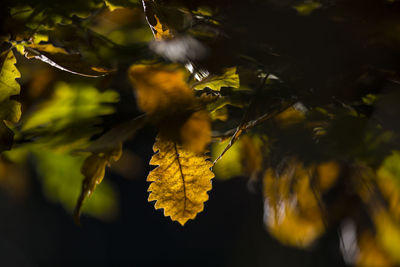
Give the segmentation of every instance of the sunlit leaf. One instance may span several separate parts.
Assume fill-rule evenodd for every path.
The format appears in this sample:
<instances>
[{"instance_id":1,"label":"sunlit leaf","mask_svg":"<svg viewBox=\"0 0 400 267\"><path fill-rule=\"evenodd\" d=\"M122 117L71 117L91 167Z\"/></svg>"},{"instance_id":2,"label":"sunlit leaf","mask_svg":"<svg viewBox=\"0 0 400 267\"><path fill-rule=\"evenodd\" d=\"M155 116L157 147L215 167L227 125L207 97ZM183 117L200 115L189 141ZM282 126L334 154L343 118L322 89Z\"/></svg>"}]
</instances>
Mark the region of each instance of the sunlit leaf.
<instances>
[{"instance_id":1,"label":"sunlit leaf","mask_svg":"<svg viewBox=\"0 0 400 267\"><path fill-rule=\"evenodd\" d=\"M211 76L205 79L204 78L201 82L193 84L193 88L197 90L202 90L207 87L215 91L220 91L222 87L224 87L239 88L240 86L239 76L237 73L236 67L230 67L232 68L227 68L223 74L219 75Z\"/></svg>"},{"instance_id":2,"label":"sunlit leaf","mask_svg":"<svg viewBox=\"0 0 400 267\"><path fill-rule=\"evenodd\" d=\"M81 84L67 84L61 82L55 85L55 90L52 97L46 101L42 102L35 110L25 117L22 122L22 135L26 138L40 138L41 142L59 146L71 144L77 142L86 142L95 133L99 131L95 126L101 122L100 116L110 114L114 112L114 108L108 104L117 102L119 98L117 93L113 91L100 92L92 86Z\"/></svg>"},{"instance_id":3,"label":"sunlit leaf","mask_svg":"<svg viewBox=\"0 0 400 267\"><path fill-rule=\"evenodd\" d=\"M221 179L227 179L243 174L243 167L241 163L240 165L241 159L241 152L242 152L240 144L240 139L239 142L230 148L225 154L213 167L213 171L216 175L216 178ZM223 152L223 151L226 146L228 141L224 142L218 143L213 143L211 148L213 161Z\"/></svg>"},{"instance_id":4,"label":"sunlit leaf","mask_svg":"<svg viewBox=\"0 0 400 267\"><path fill-rule=\"evenodd\" d=\"M173 37L173 34L171 33L169 28L161 23L157 15L154 15L154 17L156 21L156 25L152 26L153 29L155 33L155 35L154 35L156 40L164 40L169 39Z\"/></svg>"},{"instance_id":5,"label":"sunlit leaf","mask_svg":"<svg viewBox=\"0 0 400 267\"><path fill-rule=\"evenodd\" d=\"M16 63L16 59L14 55L12 50L7 49L0 54L0 68L1 66L0 74L0 152L11 149L14 134L8 127L5 121L13 122L14 123L18 122L21 115L21 108L20 103L14 100L10 100L10 96L17 95L20 93L20 86L16 80L16 78L20 78L20 74L18 70L15 65Z\"/></svg>"},{"instance_id":6,"label":"sunlit leaf","mask_svg":"<svg viewBox=\"0 0 400 267\"><path fill-rule=\"evenodd\" d=\"M148 190L150 193L148 201L156 201L155 206L156 209L164 209L164 216L170 216L172 220L177 221L183 226L189 219L194 219L199 212L203 211L204 207L204 202L208 200L208 196L207 192L212 189L211 180L215 175L210 171L211 163L206 155L195 153L184 149L173 142L158 137L154 145L153 149L155 153L150 162L151 165L159 165L155 169L150 172L146 180L151 183Z\"/></svg>"},{"instance_id":7,"label":"sunlit leaf","mask_svg":"<svg viewBox=\"0 0 400 267\"><path fill-rule=\"evenodd\" d=\"M213 167L213 171L215 172L217 178L224 179L228 179L240 175L245 175L251 178L255 178L257 174L261 171L263 156L261 150L262 142L259 137L245 135L236 142ZM215 143L212 146L212 158L215 160L222 152L228 143L227 142Z\"/></svg>"},{"instance_id":8,"label":"sunlit leaf","mask_svg":"<svg viewBox=\"0 0 400 267\"><path fill-rule=\"evenodd\" d=\"M264 175L264 194L265 200L264 204L265 220L267 227L271 234L283 243L295 246L304 247L308 246L325 231L325 224L320 204L321 194L327 190L327 184L332 185L333 181L336 180L339 174L339 167L337 163L331 162L326 162L316 166L305 167L303 163L299 162L294 159L288 159L283 170L278 170L268 169ZM317 178L316 182L324 187L318 187L310 182L313 176Z\"/></svg>"},{"instance_id":9,"label":"sunlit leaf","mask_svg":"<svg viewBox=\"0 0 400 267\"><path fill-rule=\"evenodd\" d=\"M170 113L179 112L183 109L190 108L196 100L190 88L184 80L187 75L183 70L172 67L166 67L146 65L132 65L129 70L129 77L134 87L137 98L137 102L140 109L147 113L151 114L160 113L168 111Z\"/></svg>"}]
</instances>

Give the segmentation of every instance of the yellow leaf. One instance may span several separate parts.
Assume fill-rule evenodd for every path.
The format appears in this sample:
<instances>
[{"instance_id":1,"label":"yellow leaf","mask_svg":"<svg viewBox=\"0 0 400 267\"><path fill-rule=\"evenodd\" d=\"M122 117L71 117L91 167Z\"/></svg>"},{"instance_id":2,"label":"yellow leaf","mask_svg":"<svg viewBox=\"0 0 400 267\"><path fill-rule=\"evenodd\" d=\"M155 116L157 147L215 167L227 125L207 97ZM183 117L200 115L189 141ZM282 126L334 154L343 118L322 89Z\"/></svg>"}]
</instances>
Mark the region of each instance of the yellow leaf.
<instances>
[{"instance_id":1,"label":"yellow leaf","mask_svg":"<svg viewBox=\"0 0 400 267\"><path fill-rule=\"evenodd\" d=\"M81 168L81 172L85 177L82 183L82 188L81 193L79 197L74 212L74 216L75 220L79 225L79 217L83 202L86 197L90 197L97 185L101 183L104 177L105 173L105 167L110 165L112 161L117 161L121 157L122 153L122 145L121 142L118 146L111 150L103 153L94 153L87 158L84 162Z\"/></svg>"},{"instance_id":2,"label":"yellow leaf","mask_svg":"<svg viewBox=\"0 0 400 267\"><path fill-rule=\"evenodd\" d=\"M162 24L161 23L159 19L155 14L154 17L156 21L156 25L152 26L154 34L156 40L164 40L173 38L173 35L167 26Z\"/></svg>"},{"instance_id":3,"label":"yellow leaf","mask_svg":"<svg viewBox=\"0 0 400 267\"><path fill-rule=\"evenodd\" d=\"M140 109L147 113L151 117L151 121L158 126L160 132L165 138L177 143L194 152L203 152L211 140L211 129L209 116L207 112L201 108L202 104L195 96L185 81L186 73L180 69L168 67L144 65L132 65L129 71L129 76L136 93L137 103Z\"/></svg>"},{"instance_id":4,"label":"yellow leaf","mask_svg":"<svg viewBox=\"0 0 400 267\"><path fill-rule=\"evenodd\" d=\"M306 167L300 162L293 158L287 161L284 169L278 172L271 168L266 171L264 176L265 218L265 222L271 234L284 244L302 247L307 247L324 232L325 228L320 204L321 194L329 188L339 176L339 167L337 163L333 162L327 162ZM311 177L316 177L316 183L312 185L310 181ZM321 186L312 188L314 185Z\"/></svg>"},{"instance_id":5,"label":"yellow leaf","mask_svg":"<svg viewBox=\"0 0 400 267\"><path fill-rule=\"evenodd\" d=\"M204 207L204 202L208 200L208 196L207 192L212 189L211 180L214 176L210 169L212 163L207 160L207 155L192 152L187 150L173 142L157 137L153 150L158 153L154 154L150 162L151 165L159 165L155 169L150 172L146 180L151 183L148 190L150 193L148 201L156 201L155 206L156 209L164 209L164 216L170 216L172 220L177 221L183 226L189 219L194 219L199 212L203 211Z\"/></svg>"},{"instance_id":6,"label":"yellow leaf","mask_svg":"<svg viewBox=\"0 0 400 267\"><path fill-rule=\"evenodd\" d=\"M399 255L400 247L400 224L394 220L391 215L385 211L378 211L374 216L374 220L376 228L376 238L378 242L384 250L390 257L391 260L397 263L400 263L400 253Z\"/></svg>"},{"instance_id":7,"label":"yellow leaf","mask_svg":"<svg viewBox=\"0 0 400 267\"><path fill-rule=\"evenodd\" d=\"M171 113L175 112L183 106L186 107L193 105L195 98L191 90L184 80L186 75L184 71L180 69L148 65L132 65L129 70L129 77L134 87L135 92L137 96L137 102L140 109L147 113L152 114L159 112L167 112Z\"/></svg>"},{"instance_id":8,"label":"yellow leaf","mask_svg":"<svg viewBox=\"0 0 400 267\"><path fill-rule=\"evenodd\" d=\"M394 265L388 256L376 240L373 234L369 231L364 231L358 238L358 242L359 252L356 259L356 266L363 267L367 266L370 267L389 267Z\"/></svg>"},{"instance_id":9,"label":"yellow leaf","mask_svg":"<svg viewBox=\"0 0 400 267\"><path fill-rule=\"evenodd\" d=\"M214 76L210 76L210 77L205 79L198 83L194 84L193 88L196 90L202 90L207 87L215 91L220 91L222 87L226 87L239 88L240 86L239 76L236 72L236 67L230 67L232 68L227 68L223 74Z\"/></svg>"},{"instance_id":10,"label":"yellow leaf","mask_svg":"<svg viewBox=\"0 0 400 267\"><path fill-rule=\"evenodd\" d=\"M180 135L182 144L191 151L200 153L205 151L206 147L211 141L211 131L210 120L207 111L198 111L193 113L192 113L190 117L184 123L180 128Z\"/></svg>"}]
</instances>

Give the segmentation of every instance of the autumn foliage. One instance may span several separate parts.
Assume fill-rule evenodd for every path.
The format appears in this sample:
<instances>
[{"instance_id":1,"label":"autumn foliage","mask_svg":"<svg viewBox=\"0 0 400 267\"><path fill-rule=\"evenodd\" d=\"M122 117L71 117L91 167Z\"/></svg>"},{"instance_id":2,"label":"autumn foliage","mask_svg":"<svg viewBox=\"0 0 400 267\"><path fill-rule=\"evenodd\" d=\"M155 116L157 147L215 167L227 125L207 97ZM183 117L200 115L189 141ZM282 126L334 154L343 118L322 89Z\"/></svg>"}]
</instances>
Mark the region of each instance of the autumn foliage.
<instances>
[{"instance_id":1,"label":"autumn foliage","mask_svg":"<svg viewBox=\"0 0 400 267\"><path fill-rule=\"evenodd\" d=\"M303 248L313 246L328 229L337 228L346 263L361 266L396 266L400 264L400 130L398 121L400 94L400 2L393 0L276 1L272 0L239 1L229 0L218 1L96 0L70 3L63 5L44 0L33 3L29 1L9 1L1 11L0 54L0 175L5 175L3 170L28 169L31 159L49 199L60 203L73 214L78 225L82 213L106 220L111 219L118 204L106 173L124 154L124 145L145 127L155 129L151 169L147 176L149 200L168 217L182 226L206 211L213 179L227 180L239 176L247 176L249 188L262 194L264 203L264 223L269 233L283 244ZM352 240L344 242L342 234L348 225L354 228ZM356 249L349 248L349 242L356 244Z\"/></svg>"}]
</instances>

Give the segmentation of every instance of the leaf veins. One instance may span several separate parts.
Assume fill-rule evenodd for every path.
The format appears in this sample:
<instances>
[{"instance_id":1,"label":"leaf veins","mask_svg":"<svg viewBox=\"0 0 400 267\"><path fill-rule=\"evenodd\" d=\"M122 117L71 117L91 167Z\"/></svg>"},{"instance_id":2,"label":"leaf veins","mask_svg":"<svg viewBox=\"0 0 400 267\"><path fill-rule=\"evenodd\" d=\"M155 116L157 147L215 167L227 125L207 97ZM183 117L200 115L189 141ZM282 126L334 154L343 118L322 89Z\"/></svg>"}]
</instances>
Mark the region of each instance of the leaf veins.
<instances>
[{"instance_id":1,"label":"leaf veins","mask_svg":"<svg viewBox=\"0 0 400 267\"><path fill-rule=\"evenodd\" d=\"M210 169L212 164L206 155L197 153L187 150L173 142L162 138L158 136L154 145L153 150L158 153L154 154L150 162L151 165L158 165L158 167L151 171L146 180L151 183L148 190L150 193L148 201L156 201L155 206L156 209L164 209L164 216L170 216L173 221L178 221L182 226L190 219L194 219L199 212L203 211L204 207L204 202L208 200L208 196L207 192L212 189L211 180L214 176Z\"/></svg>"}]
</instances>

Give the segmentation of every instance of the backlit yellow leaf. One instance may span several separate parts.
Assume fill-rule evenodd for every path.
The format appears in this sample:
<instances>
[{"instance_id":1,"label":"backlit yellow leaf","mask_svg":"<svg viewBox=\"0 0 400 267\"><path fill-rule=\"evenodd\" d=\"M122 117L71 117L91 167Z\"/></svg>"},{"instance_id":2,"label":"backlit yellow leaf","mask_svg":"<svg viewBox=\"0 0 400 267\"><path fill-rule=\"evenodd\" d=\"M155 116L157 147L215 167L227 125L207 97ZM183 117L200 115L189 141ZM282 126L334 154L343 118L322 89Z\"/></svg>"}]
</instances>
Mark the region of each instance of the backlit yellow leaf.
<instances>
[{"instance_id":1,"label":"backlit yellow leaf","mask_svg":"<svg viewBox=\"0 0 400 267\"><path fill-rule=\"evenodd\" d=\"M191 90L184 80L186 75L184 71L179 69L158 66L144 65L132 65L129 70L129 77L134 87L137 98L137 102L140 109L150 114L167 111L171 113L175 112L183 106L186 107L190 107L193 103L195 99Z\"/></svg>"},{"instance_id":2,"label":"backlit yellow leaf","mask_svg":"<svg viewBox=\"0 0 400 267\"><path fill-rule=\"evenodd\" d=\"M275 170L271 168L266 171L264 176L265 218L265 222L271 234L285 244L302 247L308 246L325 231L325 227L321 207L319 202L323 193L332 186L339 176L340 169L338 163L334 162L324 162L317 165L306 166L297 160L293 158L287 161L283 170ZM310 181L314 178L314 182Z\"/></svg>"},{"instance_id":3,"label":"backlit yellow leaf","mask_svg":"<svg viewBox=\"0 0 400 267\"><path fill-rule=\"evenodd\" d=\"M198 152L200 153L205 151L206 147L211 141L211 131L210 120L207 111L198 111L193 113L192 113L190 117L184 123L180 128L180 135L182 143L184 146L194 152Z\"/></svg>"},{"instance_id":4,"label":"backlit yellow leaf","mask_svg":"<svg viewBox=\"0 0 400 267\"><path fill-rule=\"evenodd\" d=\"M173 34L172 34L167 26L162 24L161 23L159 19L155 14L154 17L157 23L155 24L157 25L152 26L153 29L155 34L154 35L156 40L164 40L173 38Z\"/></svg>"},{"instance_id":5,"label":"backlit yellow leaf","mask_svg":"<svg viewBox=\"0 0 400 267\"><path fill-rule=\"evenodd\" d=\"M280 241L285 244L302 247L307 247L318 237L324 232L324 226L318 202L313 193L309 183L309 175L306 169L300 164L293 161L278 178L272 169L267 170L264 177L265 213L265 222L270 233Z\"/></svg>"},{"instance_id":6,"label":"backlit yellow leaf","mask_svg":"<svg viewBox=\"0 0 400 267\"><path fill-rule=\"evenodd\" d=\"M212 189L211 180L215 175L209 170L213 163L207 160L207 155L192 152L187 150L173 142L157 137L153 150L158 153L154 154L150 162L151 165L159 165L155 169L150 172L146 180L151 183L148 190L150 193L148 201L156 201L155 206L156 209L164 209L164 216L170 216L172 220L177 221L183 226L189 219L194 219L199 212L203 211L204 207L204 202L208 200L208 196L207 192Z\"/></svg>"}]
</instances>

